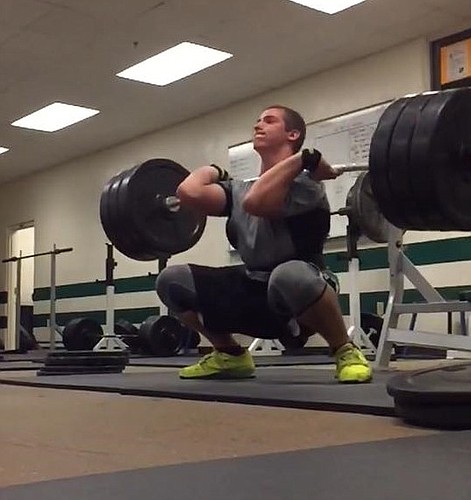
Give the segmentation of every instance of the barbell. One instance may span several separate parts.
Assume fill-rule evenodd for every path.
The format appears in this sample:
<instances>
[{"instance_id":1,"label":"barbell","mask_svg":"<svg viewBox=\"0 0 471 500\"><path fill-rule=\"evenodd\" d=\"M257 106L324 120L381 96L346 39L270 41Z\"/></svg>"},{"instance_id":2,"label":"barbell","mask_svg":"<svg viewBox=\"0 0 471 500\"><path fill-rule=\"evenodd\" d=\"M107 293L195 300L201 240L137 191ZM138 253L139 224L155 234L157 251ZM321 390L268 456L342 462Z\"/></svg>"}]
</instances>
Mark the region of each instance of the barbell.
<instances>
[{"instance_id":1,"label":"barbell","mask_svg":"<svg viewBox=\"0 0 471 500\"><path fill-rule=\"evenodd\" d=\"M362 171L347 196L347 212L364 234L374 241L383 242L387 239L386 227L389 223L404 230L432 231L471 231L471 87L405 96L396 100L384 111L372 136L368 164L332 165L340 172ZM178 186L189 173L184 167L170 159L150 159L113 177L103 188L100 201L100 217L103 228L108 238L120 252L132 259L141 261L154 260L183 252L194 246L201 237L206 224L206 217L181 205L175 195Z\"/></svg>"}]
</instances>

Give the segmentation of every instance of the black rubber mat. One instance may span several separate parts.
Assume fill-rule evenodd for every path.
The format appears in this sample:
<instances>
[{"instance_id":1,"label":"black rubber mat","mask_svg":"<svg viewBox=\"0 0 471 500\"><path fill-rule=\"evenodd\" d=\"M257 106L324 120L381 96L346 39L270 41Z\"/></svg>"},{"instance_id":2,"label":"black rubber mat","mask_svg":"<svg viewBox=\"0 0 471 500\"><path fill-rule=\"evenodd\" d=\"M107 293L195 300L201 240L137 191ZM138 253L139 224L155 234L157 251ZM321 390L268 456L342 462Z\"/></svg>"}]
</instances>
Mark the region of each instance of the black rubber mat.
<instances>
[{"instance_id":1,"label":"black rubber mat","mask_svg":"<svg viewBox=\"0 0 471 500\"><path fill-rule=\"evenodd\" d=\"M83 500L127 500L131 499L188 500L252 500L259 498L274 500L340 500L344 499L361 500L468 500L471 488L471 432L456 432L423 437L409 438L239 458L235 458L103 474L3 488L0 496L2 500Z\"/></svg>"},{"instance_id":2,"label":"black rubber mat","mask_svg":"<svg viewBox=\"0 0 471 500\"><path fill-rule=\"evenodd\" d=\"M333 358L325 355L303 355L299 356L277 355L272 356L260 355L255 355L254 360L257 366L288 366L311 365L323 365L335 363ZM129 364L135 366L176 367L183 367L196 362L201 356L184 356L162 357L136 358L130 358Z\"/></svg>"},{"instance_id":3,"label":"black rubber mat","mask_svg":"<svg viewBox=\"0 0 471 500\"><path fill-rule=\"evenodd\" d=\"M46 377L16 377L0 378L0 384L21 385L121 393L131 395L226 402L272 406L338 411L390 416L394 415L394 400L387 394L386 387L387 380L393 373L382 372L375 375L373 382L367 384L347 385L336 383L333 369L323 369L269 367L258 369L256 378L243 380L180 380L176 371L92 375L77 375Z\"/></svg>"}]
</instances>

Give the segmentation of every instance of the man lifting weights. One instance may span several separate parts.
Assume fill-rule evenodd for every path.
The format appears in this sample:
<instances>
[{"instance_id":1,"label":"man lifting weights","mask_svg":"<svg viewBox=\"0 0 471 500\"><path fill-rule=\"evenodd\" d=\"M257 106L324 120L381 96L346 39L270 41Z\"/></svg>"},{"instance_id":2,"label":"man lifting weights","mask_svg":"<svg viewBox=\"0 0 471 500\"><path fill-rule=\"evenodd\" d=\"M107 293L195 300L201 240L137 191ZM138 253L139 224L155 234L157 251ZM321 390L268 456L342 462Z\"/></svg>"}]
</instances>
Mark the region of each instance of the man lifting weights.
<instances>
[{"instance_id":1,"label":"man lifting weights","mask_svg":"<svg viewBox=\"0 0 471 500\"><path fill-rule=\"evenodd\" d=\"M248 378L254 376L255 366L251 354L237 343L232 334L239 333L259 338L279 338L286 334L321 335L327 342L336 361L336 377L340 383L363 383L371 380L372 369L360 350L350 342L342 316L334 283L326 278L323 248L330 229L330 207L322 181L335 178L339 175L317 150L301 150L306 134L305 120L297 112L284 106L275 105L264 109L254 126L253 145L261 159L260 178L250 181L232 180L225 170L216 165L204 166L194 171L178 186L177 193L181 204L208 215L228 217L226 231L231 245L237 249L243 264L217 268L190 264L167 267L157 278L156 289L161 301L186 324L206 337L215 349L197 363L180 370L180 377L184 379L229 378Z\"/></svg>"}]
</instances>

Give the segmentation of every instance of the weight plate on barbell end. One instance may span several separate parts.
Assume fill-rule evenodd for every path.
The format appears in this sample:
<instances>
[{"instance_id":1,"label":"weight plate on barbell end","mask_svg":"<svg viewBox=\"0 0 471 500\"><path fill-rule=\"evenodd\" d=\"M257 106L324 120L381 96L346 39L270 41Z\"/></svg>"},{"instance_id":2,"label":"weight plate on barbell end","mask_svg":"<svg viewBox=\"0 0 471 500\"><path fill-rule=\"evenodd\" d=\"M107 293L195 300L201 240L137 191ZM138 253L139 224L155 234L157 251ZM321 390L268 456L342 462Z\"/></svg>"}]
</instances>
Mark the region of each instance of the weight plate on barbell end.
<instances>
[{"instance_id":1,"label":"weight plate on barbell end","mask_svg":"<svg viewBox=\"0 0 471 500\"><path fill-rule=\"evenodd\" d=\"M158 205L157 197L175 196L179 185L190 173L176 162L168 159L151 159L134 168L132 174L124 179L120 191L120 195L127 208L132 225L148 244L150 252L154 252L156 259L163 254L172 255L183 252L194 246L202 236L206 223L206 217L191 209L182 207L176 212L171 212Z\"/></svg>"},{"instance_id":2,"label":"weight plate on barbell end","mask_svg":"<svg viewBox=\"0 0 471 500\"><path fill-rule=\"evenodd\" d=\"M149 243L145 237L136 226L126 200L127 194L127 186L128 180L140 165L124 172L118 183L114 185L110 195L111 205L115 211L115 218L119 227L120 235L121 239L127 241L126 247L129 251L126 255L134 260L145 261L156 260L155 252L149 247Z\"/></svg>"},{"instance_id":3,"label":"weight plate on barbell end","mask_svg":"<svg viewBox=\"0 0 471 500\"><path fill-rule=\"evenodd\" d=\"M347 197L347 205L350 209L350 216L355 224L359 227L361 233L373 241L379 243L386 243L388 239L390 224L380 211L377 203L372 191L369 172L362 172L357 178Z\"/></svg>"},{"instance_id":4,"label":"weight plate on barbell end","mask_svg":"<svg viewBox=\"0 0 471 500\"><path fill-rule=\"evenodd\" d=\"M374 195L381 211L389 222L398 228L402 228L407 224L403 219L395 201L394 196L391 190L389 171L390 170L389 159L389 150L395 125L408 101L405 96L396 100L387 107L380 118L372 137L369 153L369 170L371 178L371 184Z\"/></svg>"},{"instance_id":5,"label":"weight plate on barbell end","mask_svg":"<svg viewBox=\"0 0 471 500\"><path fill-rule=\"evenodd\" d=\"M439 229L446 230L471 231L471 88L460 88L435 93L421 114L420 120L415 131L411 153L411 161L414 166L414 181L417 192L433 192L435 199L431 202L437 205L447 222L446 226Z\"/></svg>"},{"instance_id":6,"label":"weight plate on barbell end","mask_svg":"<svg viewBox=\"0 0 471 500\"><path fill-rule=\"evenodd\" d=\"M142 323L139 330L142 341L152 355L159 356L172 356L177 354L181 346L184 333L184 326L173 316L150 316Z\"/></svg>"},{"instance_id":7,"label":"weight plate on barbell end","mask_svg":"<svg viewBox=\"0 0 471 500\"><path fill-rule=\"evenodd\" d=\"M389 170L390 188L402 220L406 223L404 229L427 229L432 225L433 216L429 213L435 210L436 204L421 205L414 195L412 184L412 174L410 166L410 150L415 128L422 110L431 98L430 94L421 94L410 98L399 116L392 133L388 156L389 160Z\"/></svg>"},{"instance_id":8,"label":"weight plate on barbell end","mask_svg":"<svg viewBox=\"0 0 471 500\"><path fill-rule=\"evenodd\" d=\"M428 179L430 175L430 161L418 164L411 153L416 146L416 137L417 129L422 118L423 111L427 108L433 95L429 92L409 98L409 103L404 113L409 115L409 122L415 121L409 127L403 122L404 128L403 135L410 135L409 147L402 150L404 170L399 167L395 172L393 183L405 184L402 194L397 192L398 200L411 214L416 210L420 214L420 218L409 217L409 229L422 230L446 230L451 229L450 224L439 208L433 186ZM399 148L395 148L400 157ZM421 182L416 181L420 178Z\"/></svg>"},{"instance_id":9,"label":"weight plate on barbell end","mask_svg":"<svg viewBox=\"0 0 471 500\"><path fill-rule=\"evenodd\" d=\"M75 318L67 323L62 333L62 338L64 346L67 350L73 351L92 350L97 343L99 342L103 335L103 331L101 326L98 322L91 318L82 318Z\"/></svg>"},{"instance_id":10,"label":"weight plate on barbell end","mask_svg":"<svg viewBox=\"0 0 471 500\"><path fill-rule=\"evenodd\" d=\"M122 179L129 171L124 171L113 177L103 188L100 200L100 218L105 234L119 252L128 257L134 259L134 255L139 255L139 252L132 240L132 236L126 230L119 212L119 207L117 199L117 193Z\"/></svg>"}]
</instances>

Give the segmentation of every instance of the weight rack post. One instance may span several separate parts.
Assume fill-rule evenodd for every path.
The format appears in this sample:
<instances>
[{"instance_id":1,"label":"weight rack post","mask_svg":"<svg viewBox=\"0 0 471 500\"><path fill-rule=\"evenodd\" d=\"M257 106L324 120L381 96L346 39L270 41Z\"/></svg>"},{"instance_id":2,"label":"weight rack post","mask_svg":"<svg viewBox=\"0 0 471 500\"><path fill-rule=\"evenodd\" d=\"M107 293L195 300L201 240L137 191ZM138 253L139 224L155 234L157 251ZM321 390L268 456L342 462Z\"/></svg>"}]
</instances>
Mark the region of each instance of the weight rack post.
<instances>
[{"instance_id":1,"label":"weight rack post","mask_svg":"<svg viewBox=\"0 0 471 500\"><path fill-rule=\"evenodd\" d=\"M359 284L360 268L360 261L358 251L358 243L361 233L357 225L349 218L349 222L347 228L347 248L348 272L350 281L349 300L350 321L351 325L348 330L348 334L355 344L357 344L365 355L376 355L376 348L365 331L363 329L361 325L361 304Z\"/></svg>"},{"instance_id":2,"label":"weight rack post","mask_svg":"<svg viewBox=\"0 0 471 500\"><path fill-rule=\"evenodd\" d=\"M117 264L113 257L113 245L107 243L107 255L105 267L105 275L106 297L106 334L110 334L114 333L114 282L113 275L114 269Z\"/></svg>"},{"instance_id":3,"label":"weight rack post","mask_svg":"<svg viewBox=\"0 0 471 500\"><path fill-rule=\"evenodd\" d=\"M55 332L57 331L56 318L56 309L55 305L56 299L56 256L61 253L71 252L74 248L57 248L54 242L52 251L42 252L23 256L21 250L19 256L15 256L2 260L2 263L8 263L12 262L16 263L17 282L15 292L15 318L16 322L15 327L15 349L19 348L21 324L21 276L22 260L47 255L51 255L50 282L50 317L49 321L50 335L50 344L49 349L55 350Z\"/></svg>"},{"instance_id":4,"label":"weight rack post","mask_svg":"<svg viewBox=\"0 0 471 500\"><path fill-rule=\"evenodd\" d=\"M21 316L21 277L22 261L21 257L22 253L20 250L20 254L18 260L16 260L16 277L15 300L15 349L19 349L20 345L20 338Z\"/></svg>"},{"instance_id":5,"label":"weight rack post","mask_svg":"<svg viewBox=\"0 0 471 500\"><path fill-rule=\"evenodd\" d=\"M56 246L54 243L53 247L53 251L51 255L50 278L50 319L49 323L50 333L50 342L49 347L50 351L55 350L56 323L56 252Z\"/></svg>"},{"instance_id":6,"label":"weight rack post","mask_svg":"<svg viewBox=\"0 0 471 500\"><path fill-rule=\"evenodd\" d=\"M106 322L104 334L101 340L94 346L93 351L126 351L128 348L127 344L120 339L116 334L114 330L114 295L115 291L114 274L114 269L118 263L114 260L113 253L114 248L112 244L106 243L107 249L107 256L105 262L105 275L106 297Z\"/></svg>"}]
</instances>

